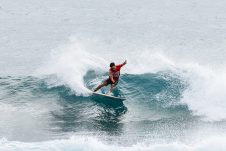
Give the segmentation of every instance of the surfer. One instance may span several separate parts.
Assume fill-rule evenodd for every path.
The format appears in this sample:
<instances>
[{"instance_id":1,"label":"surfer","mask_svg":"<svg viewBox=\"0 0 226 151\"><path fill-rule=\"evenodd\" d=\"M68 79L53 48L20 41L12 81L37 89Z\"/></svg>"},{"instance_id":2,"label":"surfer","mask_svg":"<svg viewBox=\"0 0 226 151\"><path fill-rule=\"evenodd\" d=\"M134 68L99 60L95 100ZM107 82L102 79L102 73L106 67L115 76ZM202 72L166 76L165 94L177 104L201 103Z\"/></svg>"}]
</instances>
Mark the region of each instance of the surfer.
<instances>
[{"instance_id":1,"label":"surfer","mask_svg":"<svg viewBox=\"0 0 226 151\"><path fill-rule=\"evenodd\" d=\"M111 84L111 86L109 92L111 95L113 88L117 85L120 75L120 71L121 67L127 64L127 60L126 60L121 64L117 65L116 66L114 62L110 63L109 76L109 78L107 79L95 89L94 90L95 93L97 91L104 86L106 86L110 84Z\"/></svg>"}]
</instances>

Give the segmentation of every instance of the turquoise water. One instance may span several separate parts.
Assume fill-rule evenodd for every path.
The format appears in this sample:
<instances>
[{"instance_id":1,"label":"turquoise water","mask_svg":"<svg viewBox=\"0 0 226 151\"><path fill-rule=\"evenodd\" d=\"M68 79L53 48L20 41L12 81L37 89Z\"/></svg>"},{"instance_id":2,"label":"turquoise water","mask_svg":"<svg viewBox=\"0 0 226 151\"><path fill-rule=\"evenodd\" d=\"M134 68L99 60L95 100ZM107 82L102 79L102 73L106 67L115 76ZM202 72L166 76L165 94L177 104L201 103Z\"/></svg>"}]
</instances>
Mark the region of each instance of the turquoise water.
<instances>
[{"instance_id":1,"label":"turquoise water","mask_svg":"<svg viewBox=\"0 0 226 151\"><path fill-rule=\"evenodd\" d=\"M84 96L76 96L69 87L62 85L54 86L50 84L48 80L55 77L54 75L47 77L39 78L30 76L24 77L1 77L1 105L9 107L10 117L14 117L12 121L5 117L1 127L6 124L7 129L13 129L15 122L21 119L22 125L18 125L17 130L4 133L1 137L7 137L11 140L33 141L57 137L64 137L72 133L85 134L89 133L101 137L106 135L114 138L114 142L122 143L124 141L129 144L138 142L149 137L157 137L168 136L162 140L174 138L181 139L176 134L183 130L183 126L189 125L198 119L192 116L187 106L180 103L179 101L185 85L181 80L166 73L160 73L156 74L151 74L135 75L125 74L121 76L120 82L114 93L122 94L128 99L122 103L119 103L105 99L93 98L92 95ZM89 76L93 73L88 73L85 77L85 81L89 87L93 87L92 82L95 77ZM31 135L27 129L29 129L35 129L34 133L39 135ZM169 133L166 127L170 129L173 135ZM21 136L21 131L26 133ZM132 138L129 141L127 137ZM120 142L117 141L119 136ZM28 112L30 115L27 117ZM156 133L161 131L161 133ZM146 133L149 135L144 135Z\"/></svg>"},{"instance_id":2,"label":"turquoise water","mask_svg":"<svg viewBox=\"0 0 226 151\"><path fill-rule=\"evenodd\" d=\"M70 88L65 85L53 85L53 79L57 80L56 76L52 75L43 77L23 76L14 77L10 76L0 78L1 100L1 137L11 141L34 142L46 140L65 139L72 136L89 137L95 137L106 143L128 146L135 144L146 142L150 143L163 142L171 143L176 141L183 142L187 142L192 141L194 134L198 131L202 131L203 128L213 131L225 130L225 122L204 122L201 117L194 115L187 105L180 102L182 94L187 87L187 83L177 75L167 72L161 72L154 74L143 74L139 75L125 74L121 76L120 82L113 93L122 94L127 98L123 103L119 103L105 99L93 98L92 95L84 96L77 96ZM87 87L91 87L95 86L94 80L101 81L98 74L97 78L93 76L94 71L89 71L84 78ZM105 73L102 77L107 77Z\"/></svg>"},{"instance_id":3,"label":"turquoise water","mask_svg":"<svg viewBox=\"0 0 226 151\"><path fill-rule=\"evenodd\" d=\"M119 103L109 100L92 97L92 95L82 96L76 95L67 85L57 84L52 80L57 81L57 77L54 75L40 77L28 76L22 76L12 77L14 76L1 77L0 81L1 97L1 121L0 125L2 138L0 150L92 150L95 148L98 150L114 150L118 145L117 150L138 150L142 148L145 150L152 150L168 148L175 150L175 148L185 149L189 146L184 146L179 143L194 143L194 136L198 133L204 134L208 132L224 131L226 123L224 121L220 122L213 122L203 121L202 117L194 115L187 105L181 102L182 95L188 86L186 82L179 76L168 71L149 74L131 75L133 74L123 74L117 87L113 93L122 94L127 98L123 103ZM101 81L100 74L95 77L95 71L89 71L84 77L85 84L91 88L96 85L94 81ZM101 77L106 78L107 73L104 73ZM176 140L179 144L172 145ZM158 146L159 142L163 145ZM135 144L137 146L130 147Z\"/></svg>"}]
</instances>

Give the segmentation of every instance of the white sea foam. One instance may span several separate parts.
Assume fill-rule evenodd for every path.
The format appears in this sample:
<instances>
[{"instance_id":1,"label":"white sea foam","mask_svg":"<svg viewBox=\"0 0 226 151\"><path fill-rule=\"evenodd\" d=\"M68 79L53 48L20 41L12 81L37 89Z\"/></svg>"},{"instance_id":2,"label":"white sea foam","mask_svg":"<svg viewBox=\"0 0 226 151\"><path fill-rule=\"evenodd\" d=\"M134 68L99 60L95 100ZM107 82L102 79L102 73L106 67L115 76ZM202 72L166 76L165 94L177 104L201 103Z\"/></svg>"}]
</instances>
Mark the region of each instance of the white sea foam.
<instances>
[{"instance_id":1,"label":"white sea foam","mask_svg":"<svg viewBox=\"0 0 226 151\"><path fill-rule=\"evenodd\" d=\"M225 91L226 87L226 74L223 70L215 69L212 68L207 66L203 66L196 64L191 64L188 66L186 66L188 73L186 75L190 85L190 87L184 92L182 102L186 103L193 112L198 115L204 116L204 120L217 121L225 119L226 119L226 95Z\"/></svg>"},{"instance_id":2,"label":"white sea foam","mask_svg":"<svg viewBox=\"0 0 226 151\"><path fill-rule=\"evenodd\" d=\"M5 139L4 138L0 140L0 151L19 151L17 150L24 151L117 151L153 151L206 151L225 151L226 149L226 137L215 137L207 138L203 140L190 144L184 144L179 142L169 143L162 143L151 144L147 142L146 142L135 144L131 146L124 146L112 145L104 143L95 138L92 137L74 136L69 139L54 140L42 142L33 142L29 143L13 141L9 141Z\"/></svg>"},{"instance_id":3,"label":"white sea foam","mask_svg":"<svg viewBox=\"0 0 226 151\"><path fill-rule=\"evenodd\" d=\"M102 69L104 64L106 64L105 60L98 56L93 53L90 53L86 52L84 47L77 42L75 42L76 40L72 38L69 44L67 44L63 45L58 48L53 50L51 54L51 57L49 61L44 67L40 68L37 72L43 74L56 74L59 79L59 83L57 84L62 84L62 83L68 86L78 95L85 95L89 92L87 88L85 87L83 77L86 73L89 70Z\"/></svg>"}]
</instances>

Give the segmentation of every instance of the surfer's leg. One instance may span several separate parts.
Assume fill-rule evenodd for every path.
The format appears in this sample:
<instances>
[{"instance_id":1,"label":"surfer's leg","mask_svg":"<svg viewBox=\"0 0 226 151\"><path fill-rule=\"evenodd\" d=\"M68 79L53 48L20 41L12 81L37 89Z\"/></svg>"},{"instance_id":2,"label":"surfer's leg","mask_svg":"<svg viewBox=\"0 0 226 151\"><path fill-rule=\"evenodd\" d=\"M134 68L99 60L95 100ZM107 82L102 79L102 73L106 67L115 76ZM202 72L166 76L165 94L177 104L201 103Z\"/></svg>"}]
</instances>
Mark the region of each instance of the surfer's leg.
<instances>
[{"instance_id":1,"label":"surfer's leg","mask_svg":"<svg viewBox=\"0 0 226 151\"><path fill-rule=\"evenodd\" d=\"M101 84L95 89L94 88L94 92L98 91L100 89L104 86L107 86L108 85L106 81L105 82Z\"/></svg>"},{"instance_id":2,"label":"surfer's leg","mask_svg":"<svg viewBox=\"0 0 226 151\"><path fill-rule=\"evenodd\" d=\"M118 81L116 81L113 85L112 83L109 91L109 93L113 93L112 92L114 88L118 83Z\"/></svg>"},{"instance_id":3,"label":"surfer's leg","mask_svg":"<svg viewBox=\"0 0 226 151\"><path fill-rule=\"evenodd\" d=\"M110 93L112 93L113 89L115 86L116 85L112 84L111 85L109 92Z\"/></svg>"}]
</instances>

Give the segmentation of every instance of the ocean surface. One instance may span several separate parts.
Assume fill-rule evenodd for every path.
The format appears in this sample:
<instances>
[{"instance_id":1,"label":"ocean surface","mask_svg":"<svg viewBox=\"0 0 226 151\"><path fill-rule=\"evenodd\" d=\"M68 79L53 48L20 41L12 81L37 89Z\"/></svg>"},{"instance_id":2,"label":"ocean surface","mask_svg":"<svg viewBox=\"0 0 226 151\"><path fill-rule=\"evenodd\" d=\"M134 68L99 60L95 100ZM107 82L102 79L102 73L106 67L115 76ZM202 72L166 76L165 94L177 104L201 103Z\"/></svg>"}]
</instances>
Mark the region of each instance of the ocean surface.
<instances>
[{"instance_id":1,"label":"ocean surface","mask_svg":"<svg viewBox=\"0 0 226 151\"><path fill-rule=\"evenodd\" d=\"M226 92L226 4L225 0L163 0L63 0L0 0L0 151L226 151ZM109 63L113 61L117 64L122 63L126 58L128 62L122 69L120 81L114 91L114 95L126 97L126 100L122 103L91 96L90 91L108 77ZM109 87L105 87L100 91L104 92L108 91Z\"/></svg>"}]
</instances>

